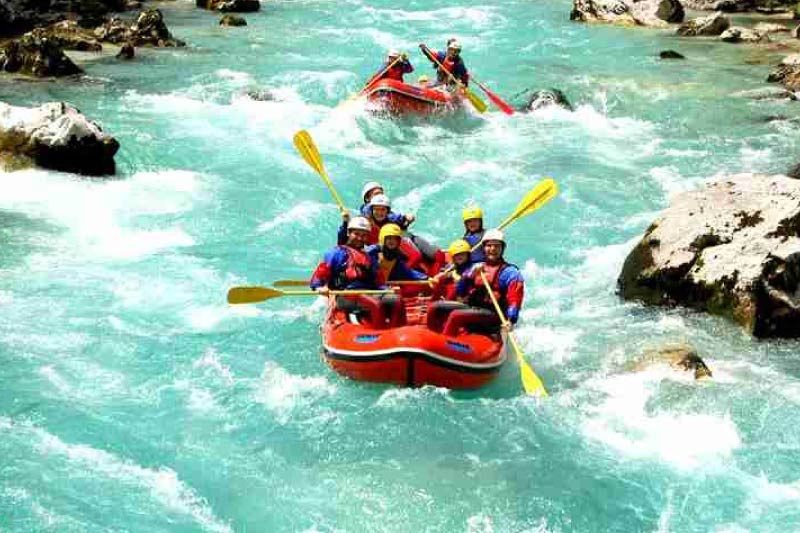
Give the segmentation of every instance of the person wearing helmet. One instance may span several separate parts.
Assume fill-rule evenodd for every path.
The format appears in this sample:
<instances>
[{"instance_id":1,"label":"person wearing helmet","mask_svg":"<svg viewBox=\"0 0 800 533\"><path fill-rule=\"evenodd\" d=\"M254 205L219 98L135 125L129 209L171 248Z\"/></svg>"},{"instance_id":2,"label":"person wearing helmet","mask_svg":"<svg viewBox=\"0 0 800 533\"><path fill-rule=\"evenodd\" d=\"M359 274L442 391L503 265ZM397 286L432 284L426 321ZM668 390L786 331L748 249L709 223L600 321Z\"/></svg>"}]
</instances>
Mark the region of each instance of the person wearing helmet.
<instances>
[{"instance_id":1,"label":"person wearing helmet","mask_svg":"<svg viewBox=\"0 0 800 533\"><path fill-rule=\"evenodd\" d=\"M483 225L483 213L481 208L473 205L463 209L462 214L462 220L465 228L465 232L463 238L473 249L471 253L471 261L474 263L483 262L484 258L483 247L478 245L483 238L485 231Z\"/></svg>"},{"instance_id":2,"label":"person wearing helmet","mask_svg":"<svg viewBox=\"0 0 800 533\"><path fill-rule=\"evenodd\" d=\"M504 253L506 246L503 232L497 229L492 229L485 232L483 239L483 246L485 262L476 264L467 270L457 284L456 295L458 300L473 306L494 310L492 302L486 290L492 290L501 308L512 325L517 323L524 295L524 280L517 266L507 263L504 258ZM484 286L481 270L486 276L489 287Z\"/></svg>"},{"instance_id":3,"label":"person wearing helmet","mask_svg":"<svg viewBox=\"0 0 800 533\"><path fill-rule=\"evenodd\" d=\"M368 217L373 226L372 232L367 242L369 244L373 244L378 243L380 229L385 225L390 223L398 225L401 229L405 230L416 220L413 214L405 215L401 213L396 213L391 210L391 200L384 194L377 194L372 196L368 205Z\"/></svg>"},{"instance_id":4,"label":"person wearing helmet","mask_svg":"<svg viewBox=\"0 0 800 533\"><path fill-rule=\"evenodd\" d=\"M385 194L385 191L382 185L378 182L374 181L370 181L365 184L362 189L362 200L363 202L359 210L362 216L368 217L370 216L369 203L372 197L378 194Z\"/></svg>"},{"instance_id":5,"label":"person wearing helmet","mask_svg":"<svg viewBox=\"0 0 800 533\"><path fill-rule=\"evenodd\" d=\"M451 300L456 300L456 285L463 275L473 264L470 253L472 248L468 242L462 239L451 242L448 251L451 263L443 268L441 272L434 277L435 287L432 300L440 299Z\"/></svg>"},{"instance_id":6,"label":"person wearing helmet","mask_svg":"<svg viewBox=\"0 0 800 533\"><path fill-rule=\"evenodd\" d=\"M372 259L374 268L377 273L379 283L385 284L389 281L414 280L423 280L428 279L426 275L408 267L407 258L400 249L402 238L404 232L398 224L388 223L383 226L380 231L378 244L367 247L366 252Z\"/></svg>"},{"instance_id":7,"label":"person wearing helmet","mask_svg":"<svg viewBox=\"0 0 800 533\"><path fill-rule=\"evenodd\" d=\"M365 244L371 230L371 223L364 217L356 216L351 219L347 225L347 240L326 253L322 261L315 270L311 278L310 287L323 295L327 295L329 290L356 289L373 289L378 287L376 272L371 258L365 251Z\"/></svg>"},{"instance_id":8,"label":"person wearing helmet","mask_svg":"<svg viewBox=\"0 0 800 533\"><path fill-rule=\"evenodd\" d=\"M414 69L410 62L406 53L401 53L396 50L392 50L387 54L385 62L369 80L366 85L366 88L383 79L391 79L404 82L403 78L405 74L413 72Z\"/></svg>"},{"instance_id":9,"label":"person wearing helmet","mask_svg":"<svg viewBox=\"0 0 800 533\"><path fill-rule=\"evenodd\" d=\"M449 75L434 61L433 57L455 78L468 87L469 79L469 74L463 60L460 55L461 51L461 44L456 38L450 38L447 42L445 51L438 51L434 52L427 48L424 44L420 44L420 48L425 56L432 62L437 70L437 84L448 85L454 84Z\"/></svg>"}]
</instances>

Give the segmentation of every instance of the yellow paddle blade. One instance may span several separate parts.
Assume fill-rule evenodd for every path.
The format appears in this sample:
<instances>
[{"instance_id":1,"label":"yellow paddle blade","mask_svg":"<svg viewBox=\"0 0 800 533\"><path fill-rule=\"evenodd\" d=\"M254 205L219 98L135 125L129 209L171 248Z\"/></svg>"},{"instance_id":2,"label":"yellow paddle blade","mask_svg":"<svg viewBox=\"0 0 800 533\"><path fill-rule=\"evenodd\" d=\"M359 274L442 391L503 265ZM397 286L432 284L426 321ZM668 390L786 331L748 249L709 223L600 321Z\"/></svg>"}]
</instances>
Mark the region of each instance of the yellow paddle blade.
<instances>
[{"instance_id":1,"label":"yellow paddle blade","mask_svg":"<svg viewBox=\"0 0 800 533\"><path fill-rule=\"evenodd\" d=\"M473 106L479 113L483 113L487 110L488 106L479 96L469 89L465 87L465 93L467 97Z\"/></svg>"},{"instance_id":2,"label":"yellow paddle blade","mask_svg":"<svg viewBox=\"0 0 800 533\"><path fill-rule=\"evenodd\" d=\"M551 178L546 178L526 194L509 217L501 223L498 229L503 229L518 219L531 213L537 210L548 202L558 194L558 187L555 181Z\"/></svg>"},{"instance_id":3,"label":"yellow paddle blade","mask_svg":"<svg viewBox=\"0 0 800 533\"><path fill-rule=\"evenodd\" d=\"M326 173L325 172L320 154L311 136L307 130L301 130L294 135L293 141L297 150L303 158L318 174L323 175Z\"/></svg>"},{"instance_id":4,"label":"yellow paddle blade","mask_svg":"<svg viewBox=\"0 0 800 533\"><path fill-rule=\"evenodd\" d=\"M276 280L271 284L275 287L287 287L308 286L309 284L309 280L291 280L287 279L285 280Z\"/></svg>"},{"instance_id":5,"label":"yellow paddle blade","mask_svg":"<svg viewBox=\"0 0 800 533\"><path fill-rule=\"evenodd\" d=\"M266 287L256 286L245 286L243 287L233 287L228 291L227 300L229 304L242 304L262 302L268 299L279 297L285 295L282 291Z\"/></svg>"},{"instance_id":6,"label":"yellow paddle blade","mask_svg":"<svg viewBox=\"0 0 800 533\"><path fill-rule=\"evenodd\" d=\"M522 384L526 394L530 395L546 397L548 394L541 380L524 358L523 354L517 343L515 337L509 332L508 337L514 349L519 366Z\"/></svg>"}]
</instances>

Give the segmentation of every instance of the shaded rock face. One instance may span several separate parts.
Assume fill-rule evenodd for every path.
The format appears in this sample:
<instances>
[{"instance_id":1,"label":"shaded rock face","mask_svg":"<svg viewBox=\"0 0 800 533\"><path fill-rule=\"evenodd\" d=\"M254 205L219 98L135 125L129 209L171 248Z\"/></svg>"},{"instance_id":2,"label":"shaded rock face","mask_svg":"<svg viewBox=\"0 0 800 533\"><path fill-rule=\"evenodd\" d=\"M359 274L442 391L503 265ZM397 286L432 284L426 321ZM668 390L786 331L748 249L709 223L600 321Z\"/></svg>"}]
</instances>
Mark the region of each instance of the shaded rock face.
<instances>
[{"instance_id":1,"label":"shaded rock face","mask_svg":"<svg viewBox=\"0 0 800 533\"><path fill-rule=\"evenodd\" d=\"M558 89L550 88L551 89L538 90L531 92L526 98L526 103L517 109L522 112L529 111L533 111L551 106L559 106L570 111L575 110L564 93Z\"/></svg>"},{"instance_id":2,"label":"shaded rock face","mask_svg":"<svg viewBox=\"0 0 800 533\"><path fill-rule=\"evenodd\" d=\"M800 54L793 54L785 57L777 67L767 76L767 81L781 84L788 89L794 91L800 90Z\"/></svg>"},{"instance_id":3,"label":"shaded rock face","mask_svg":"<svg viewBox=\"0 0 800 533\"><path fill-rule=\"evenodd\" d=\"M0 0L0 36L12 36L19 35L34 28L51 24L67 17L76 19L82 27L92 27L102 22L102 18L111 11L122 11L125 7L124 0Z\"/></svg>"},{"instance_id":4,"label":"shaded rock face","mask_svg":"<svg viewBox=\"0 0 800 533\"><path fill-rule=\"evenodd\" d=\"M685 56L675 51L671 50L664 50L659 53L659 57L662 59L685 59Z\"/></svg>"},{"instance_id":5,"label":"shaded rock face","mask_svg":"<svg viewBox=\"0 0 800 533\"><path fill-rule=\"evenodd\" d=\"M713 377L710 369L700 357L697 352L691 345L684 343L677 343L663 346L657 349L651 349L645 350L641 357L631 365L633 371L642 371L655 364L668 364L671 368L681 371L691 372L696 380Z\"/></svg>"},{"instance_id":6,"label":"shaded rock face","mask_svg":"<svg viewBox=\"0 0 800 533\"><path fill-rule=\"evenodd\" d=\"M15 107L0 102L0 162L14 161L15 166L35 165L45 168L88 175L106 175L115 173L114 156L119 147L118 142L112 137L105 134L97 124L87 119L75 108L63 103L49 103L36 108Z\"/></svg>"},{"instance_id":7,"label":"shaded rock face","mask_svg":"<svg viewBox=\"0 0 800 533\"><path fill-rule=\"evenodd\" d=\"M40 28L34 29L31 33L39 37L50 39L58 44L61 48L66 50L89 51L98 51L102 50L102 46L97 40L91 31L81 27L77 22L70 20L65 20L56 23L46 28Z\"/></svg>"},{"instance_id":8,"label":"shaded rock face","mask_svg":"<svg viewBox=\"0 0 800 533\"><path fill-rule=\"evenodd\" d=\"M716 36L721 34L730 27L730 20L719 11L710 16L690 20L680 26L676 32L679 36Z\"/></svg>"},{"instance_id":9,"label":"shaded rock face","mask_svg":"<svg viewBox=\"0 0 800 533\"><path fill-rule=\"evenodd\" d=\"M737 322L757 337L800 337L800 181L783 176L765 176L742 174L711 184L702 189L679 195L654 223L626 259L618 281L619 292L623 298L653 305L681 305L727 317Z\"/></svg>"},{"instance_id":10,"label":"shaded rock face","mask_svg":"<svg viewBox=\"0 0 800 533\"><path fill-rule=\"evenodd\" d=\"M766 42L770 42L766 35L752 29L735 26L724 31L720 36L720 40L731 43L738 43L743 42L747 43Z\"/></svg>"},{"instance_id":11,"label":"shaded rock face","mask_svg":"<svg viewBox=\"0 0 800 533\"><path fill-rule=\"evenodd\" d=\"M246 20L242 17L234 15L224 15L220 20L219 24L225 26L230 26L235 27L246 26L247 24Z\"/></svg>"},{"instance_id":12,"label":"shaded rock face","mask_svg":"<svg viewBox=\"0 0 800 533\"><path fill-rule=\"evenodd\" d=\"M150 9L141 12L134 23L129 27L121 20L115 17L109 20L94 30L94 34L97 39L117 44L129 43L134 46L177 47L185 46L185 42L174 38L165 24L161 11L157 9Z\"/></svg>"},{"instance_id":13,"label":"shaded rock face","mask_svg":"<svg viewBox=\"0 0 800 533\"><path fill-rule=\"evenodd\" d=\"M254 12L260 10L260 4L259 0L196 0L196 5L197 7L209 10L223 12Z\"/></svg>"},{"instance_id":14,"label":"shaded rock face","mask_svg":"<svg viewBox=\"0 0 800 533\"><path fill-rule=\"evenodd\" d=\"M13 41L8 42L0 51L0 70L11 73L25 74L39 77L58 76L65 76L78 74L83 71L69 59L63 52L58 40L42 37L42 33L34 30Z\"/></svg>"},{"instance_id":15,"label":"shaded rock face","mask_svg":"<svg viewBox=\"0 0 800 533\"><path fill-rule=\"evenodd\" d=\"M682 22L685 15L683 7L679 0L573 0L573 6L570 16L570 20L589 22L599 21L625 25L636 25L662 27L669 23Z\"/></svg>"},{"instance_id":16,"label":"shaded rock face","mask_svg":"<svg viewBox=\"0 0 800 533\"><path fill-rule=\"evenodd\" d=\"M122 59L129 60L134 58L135 54L135 47L130 43L125 43L120 49L120 50L116 56L118 59Z\"/></svg>"}]
</instances>

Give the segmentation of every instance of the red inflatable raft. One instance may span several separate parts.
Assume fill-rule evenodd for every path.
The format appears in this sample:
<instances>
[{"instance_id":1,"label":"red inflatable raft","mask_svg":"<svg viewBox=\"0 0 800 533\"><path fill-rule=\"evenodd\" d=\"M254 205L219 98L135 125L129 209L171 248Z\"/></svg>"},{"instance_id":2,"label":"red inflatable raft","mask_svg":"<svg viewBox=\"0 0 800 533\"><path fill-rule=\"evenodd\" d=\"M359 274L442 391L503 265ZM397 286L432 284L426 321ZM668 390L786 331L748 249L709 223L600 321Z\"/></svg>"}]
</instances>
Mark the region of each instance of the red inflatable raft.
<instances>
[{"instance_id":1,"label":"red inflatable raft","mask_svg":"<svg viewBox=\"0 0 800 533\"><path fill-rule=\"evenodd\" d=\"M414 114L419 115L438 114L451 112L461 107L463 99L460 95L443 89L406 84L397 80L383 79L376 83L366 91L365 96L368 102L381 112L387 112L391 114Z\"/></svg>"},{"instance_id":2,"label":"red inflatable raft","mask_svg":"<svg viewBox=\"0 0 800 533\"><path fill-rule=\"evenodd\" d=\"M506 359L504 344L497 330L498 320L492 312L449 301L429 302L429 296L390 297L389 301L363 296L355 296L347 300L339 299L338 305L331 299L322 328L323 358L338 373L356 380L396 384L413 387L428 385L457 389L469 389L481 387L495 378Z\"/></svg>"}]
</instances>

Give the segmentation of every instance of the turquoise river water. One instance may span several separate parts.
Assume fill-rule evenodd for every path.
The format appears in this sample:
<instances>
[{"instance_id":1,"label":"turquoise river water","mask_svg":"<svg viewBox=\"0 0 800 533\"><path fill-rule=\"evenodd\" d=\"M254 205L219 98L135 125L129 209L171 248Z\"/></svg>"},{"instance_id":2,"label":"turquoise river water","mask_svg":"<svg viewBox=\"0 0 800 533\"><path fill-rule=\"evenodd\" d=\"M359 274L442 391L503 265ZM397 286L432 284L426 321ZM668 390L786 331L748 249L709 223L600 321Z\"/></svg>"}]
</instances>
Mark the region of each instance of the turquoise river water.
<instances>
[{"instance_id":1,"label":"turquoise river water","mask_svg":"<svg viewBox=\"0 0 800 533\"><path fill-rule=\"evenodd\" d=\"M758 342L725 320L680 310L647 309L617 299L615 281L627 253L672 194L732 172L785 172L798 154L797 104L747 100L739 92L763 87L772 57L741 47L675 38L669 32L570 23L568 1L367 0L266 2L245 28L219 28L217 17L183 0L160 5L174 34L190 43L183 49L141 50L133 63L109 57L85 63L88 76L75 82L0 82L0 100L19 106L67 100L119 139L118 177L103 181L32 169L0 176L0 531L471 532L783 532L800 530L800 365L795 341ZM229 286L306 277L334 238L338 210L319 179L294 152L290 138L299 128L309 128L340 191L355 208L362 183L373 178L385 183L400 209L417 213L417 231L444 246L460 233L460 207L474 199L498 222L541 177L553 176L562 188L558 199L510 229L508 257L525 271L528 289L519 334L527 356L552 393L546 401L524 397L512 363L488 389L464 394L435 388L401 389L348 381L333 373L319 358L322 301L283 298L258 306L228 307L224 296ZM467 63L477 77L507 99L528 88L559 87L573 102L576 110L548 109L529 114L468 113L442 121L393 121L335 107L372 73L390 46L408 51L419 72L432 72L415 45L439 46L452 34L461 38ZM714 371L714 380L698 383L658 365L638 373L625 368L647 348L674 341L690 341ZM280 100L260 103L242 95L249 87L271 87ZM685 62L661 62L656 54L669 47L687 55Z\"/></svg>"}]
</instances>

